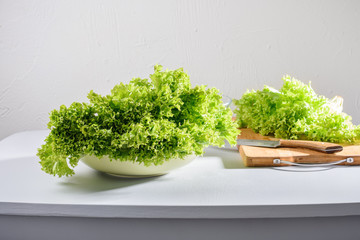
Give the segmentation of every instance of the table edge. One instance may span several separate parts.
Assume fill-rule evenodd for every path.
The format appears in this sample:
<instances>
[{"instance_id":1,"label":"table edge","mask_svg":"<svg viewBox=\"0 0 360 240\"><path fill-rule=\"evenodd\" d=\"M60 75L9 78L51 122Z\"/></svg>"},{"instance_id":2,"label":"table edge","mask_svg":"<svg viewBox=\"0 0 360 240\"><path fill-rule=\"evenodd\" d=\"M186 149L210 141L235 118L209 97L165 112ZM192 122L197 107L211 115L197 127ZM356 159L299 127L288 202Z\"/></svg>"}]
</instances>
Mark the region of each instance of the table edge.
<instances>
[{"instance_id":1,"label":"table edge","mask_svg":"<svg viewBox=\"0 0 360 240\"><path fill-rule=\"evenodd\" d=\"M0 215L33 216L79 217L100 218L145 218L168 219L236 219L259 218L292 218L315 217L327 217L350 216L360 215L360 203L341 203L319 204L289 205L245 205L239 206L231 205L213 206L209 205L189 206L162 206L118 205L86 205L64 204L19 203L9 202L0 202Z\"/></svg>"}]
</instances>

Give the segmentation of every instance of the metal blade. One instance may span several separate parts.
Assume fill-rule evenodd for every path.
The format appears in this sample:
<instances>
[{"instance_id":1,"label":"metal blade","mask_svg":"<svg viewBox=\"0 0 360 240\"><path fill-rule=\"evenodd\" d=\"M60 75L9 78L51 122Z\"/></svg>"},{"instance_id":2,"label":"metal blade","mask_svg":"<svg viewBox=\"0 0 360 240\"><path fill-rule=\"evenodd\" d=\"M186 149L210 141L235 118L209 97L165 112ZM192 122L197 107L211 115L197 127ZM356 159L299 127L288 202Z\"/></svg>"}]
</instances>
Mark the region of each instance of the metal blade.
<instances>
[{"instance_id":1,"label":"metal blade","mask_svg":"<svg viewBox=\"0 0 360 240\"><path fill-rule=\"evenodd\" d=\"M248 139L237 139L237 144L240 145L255 146L262 147L266 147L275 148L279 146L280 144L280 142L278 141L264 140Z\"/></svg>"}]
</instances>

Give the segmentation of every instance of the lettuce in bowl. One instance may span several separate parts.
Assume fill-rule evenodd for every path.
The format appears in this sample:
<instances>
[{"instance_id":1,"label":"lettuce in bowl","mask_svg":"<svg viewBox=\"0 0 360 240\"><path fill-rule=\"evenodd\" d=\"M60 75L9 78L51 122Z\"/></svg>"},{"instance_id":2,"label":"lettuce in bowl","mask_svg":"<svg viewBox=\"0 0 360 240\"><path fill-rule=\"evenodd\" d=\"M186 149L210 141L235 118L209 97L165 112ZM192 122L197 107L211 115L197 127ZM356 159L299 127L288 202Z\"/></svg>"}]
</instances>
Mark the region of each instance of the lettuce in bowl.
<instances>
[{"instance_id":1,"label":"lettuce in bowl","mask_svg":"<svg viewBox=\"0 0 360 240\"><path fill-rule=\"evenodd\" d=\"M88 94L89 103L74 102L68 107L62 105L59 110L53 110L50 114L50 120L47 127L51 130L44 143L38 150L42 170L49 174L60 177L73 175L75 167L83 156L107 157L111 161L127 161L140 163L146 166L159 165L170 159L177 158L184 159L187 155L203 155L204 148L210 145L223 146L225 139L234 146L239 131L232 119L232 111L223 104L221 95L218 89L204 86L191 86L189 76L183 69L171 70L163 70L161 65L155 65L154 73L150 75L150 80L137 78L132 79L129 84L120 83L114 87L109 95L102 96L92 91Z\"/></svg>"}]
</instances>

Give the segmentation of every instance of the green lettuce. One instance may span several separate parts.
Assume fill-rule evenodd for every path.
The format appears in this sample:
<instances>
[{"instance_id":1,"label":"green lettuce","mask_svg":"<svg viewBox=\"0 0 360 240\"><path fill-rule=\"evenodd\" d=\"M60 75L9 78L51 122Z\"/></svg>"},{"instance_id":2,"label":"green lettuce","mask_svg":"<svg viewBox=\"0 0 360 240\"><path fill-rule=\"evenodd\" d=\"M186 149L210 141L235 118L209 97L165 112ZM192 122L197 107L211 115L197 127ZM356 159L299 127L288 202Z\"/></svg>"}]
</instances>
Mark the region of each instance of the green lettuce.
<instances>
[{"instance_id":1,"label":"green lettuce","mask_svg":"<svg viewBox=\"0 0 360 240\"><path fill-rule=\"evenodd\" d=\"M342 103L341 99L337 98L330 100L315 93L310 84L305 84L289 76L283 76L283 87L278 91L266 85L262 90L252 91L248 91L239 99L234 101L236 108L234 111L237 117L238 128L250 128L262 135L272 135L277 138L290 139L302 139L340 143L354 143L360 139L360 127L352 124L350 116L342 112Z\"/></svg>"},{"instance_id":2,"label":"green lettuce","mask_svg":"<svg viewBox=\"0 0 360 240\"><path fill-rule=\"evenodd\" d=\"M224 106L218 89L204 86L191 86L189 76L181 69L163 71L161 65L156 65L150 79L133 78L129 84L120 83L114 87L109 95L102 96L92 91L88 94L89 103L74 102L68 107L62 105L59 110L53 110L50 114L50 120L47 127L51 130L43 145L38 150L38 154L43 171L54 176L69 176L74 174L74 169L83 155L107 156L112 160L143 163L147 166L152 165L158 165L172 158L182 158L191 154L202 155L205 147L210 145L223 146L225 139L234 146L239 131L232 119L232 111Z\"/></svg>"}]
</instances>

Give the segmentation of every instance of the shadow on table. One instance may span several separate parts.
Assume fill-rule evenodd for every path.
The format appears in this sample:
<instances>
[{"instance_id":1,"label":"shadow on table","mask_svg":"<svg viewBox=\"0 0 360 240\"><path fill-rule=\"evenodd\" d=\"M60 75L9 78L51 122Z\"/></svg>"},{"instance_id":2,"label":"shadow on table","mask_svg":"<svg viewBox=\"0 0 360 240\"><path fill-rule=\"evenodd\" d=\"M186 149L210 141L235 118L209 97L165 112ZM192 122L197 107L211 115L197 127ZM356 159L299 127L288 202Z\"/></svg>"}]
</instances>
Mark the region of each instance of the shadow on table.
<instances>
[{"instance_id":1,"label":"shadow on table","mask_svg":"<svg viewBox=\"0 0 360 240\"><path fill-rule=\"evenodd\" d=\"M106 191L119 188L126 188L132 186L146 183L158 179L159 177L132 179L121 178L108 175L94 170L84 166L79 166L75 169L76 174L70 177L66 177L60 178L49 175L41 170L41 165L37 162L40 160L36 157L26 157L24 158L13 158L0 161L0 176L8 182L12 188L37 189L33 186L43 185L51 189L61 188L61 191L86 193ZM80 162L79 165L83 165Z\"/></svg>"},{"instance_id":2,"label":"shadow on table","mask_svg":"<svg viewBox=\"0 0 360 240\"><path fill-rule=\"evenodd\" d=\"M155 177L141 178L122 178L113 176L93 170L91 169L92 173L75 174L74 176L64 179L60 184L64 186L69 190L72 190L86 192L97 192L106 191L114 189L125 188L135 185L143 184L152 181L160 177L159 176Z\"/></svg>"},{"instance_id":3,"label":"shadow on table","mask_svg":"<svg viewBox=\"0 0 360 240\"><path fill-rule=\"evenodd\" d=\"M246 168L244 165L240 155L237 149L225 148L209 147L205 150L204 157L211 157L215 156L221 158L222 162L223 165L225 169L239 169Z\"/></svg>"}]
</instances>

